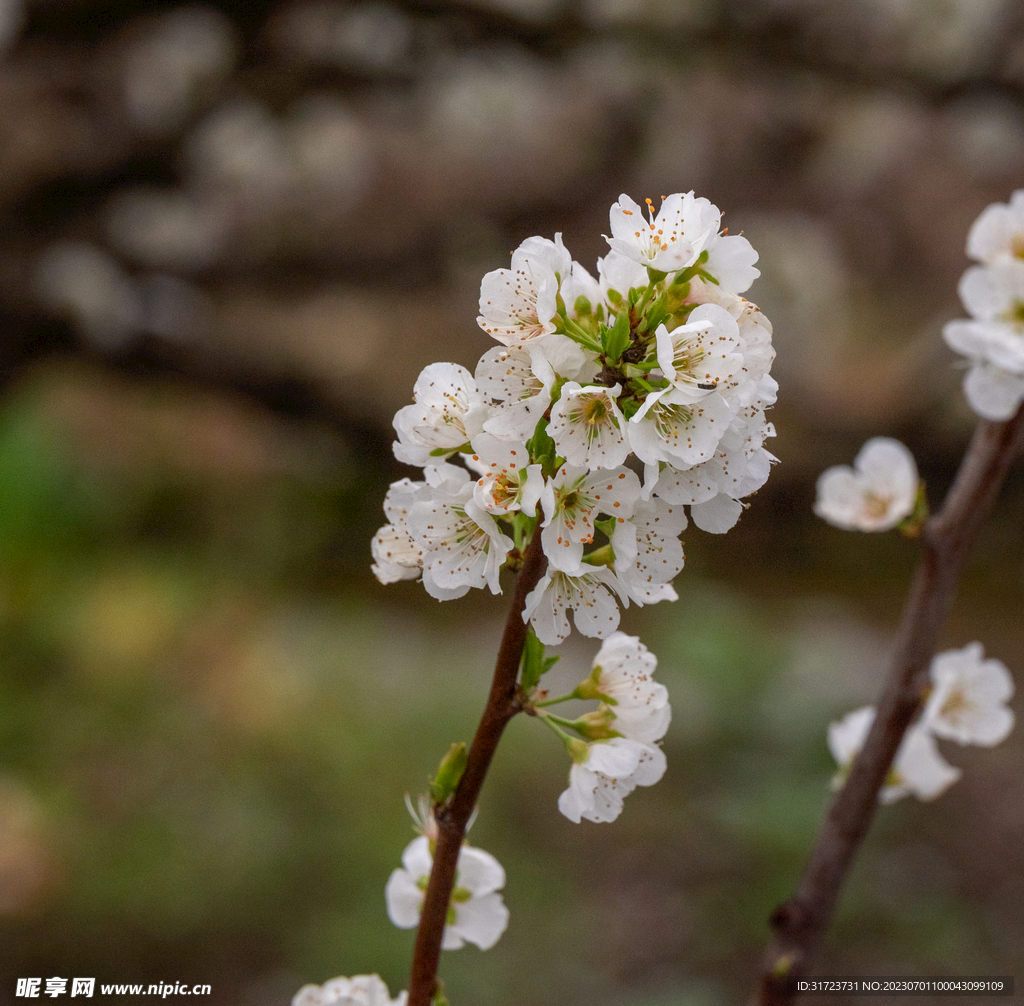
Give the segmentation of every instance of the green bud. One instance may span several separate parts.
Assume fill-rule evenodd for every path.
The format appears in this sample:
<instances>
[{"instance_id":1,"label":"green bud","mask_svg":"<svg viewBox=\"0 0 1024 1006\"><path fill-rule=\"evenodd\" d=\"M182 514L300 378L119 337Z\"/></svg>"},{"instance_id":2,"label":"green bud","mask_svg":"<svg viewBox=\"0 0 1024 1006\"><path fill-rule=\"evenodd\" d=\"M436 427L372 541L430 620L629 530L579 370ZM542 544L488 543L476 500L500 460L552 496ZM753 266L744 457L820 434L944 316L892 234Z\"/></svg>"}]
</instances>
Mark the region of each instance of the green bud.
<instances>
[{"instance_id":1,"label":"green bud","mask_svg":"<svg viewBox=\"0 0 1024 1006\"><path fill-rule=\"evenodd\" d=\"M612 727L615 717L614 713L607 705L603 705L598 709L590 712L578 718L575 722L574 727L581 736L591 741L609 739L616 736L621 736Z\"/></svg>"},{"instance_id":2,"label":"green bud","mask_svg":"<svg viewBox=\"0 0 1024 1006\"><path fill-rule=\"evenodd\" d=\"M452 743L449 750L441 760L437 774L434 779L429 785L430 794L436 804L443 804L455 790L465 769L467 761L467 749L465 743Z\"/></svg>"}]
</instances>

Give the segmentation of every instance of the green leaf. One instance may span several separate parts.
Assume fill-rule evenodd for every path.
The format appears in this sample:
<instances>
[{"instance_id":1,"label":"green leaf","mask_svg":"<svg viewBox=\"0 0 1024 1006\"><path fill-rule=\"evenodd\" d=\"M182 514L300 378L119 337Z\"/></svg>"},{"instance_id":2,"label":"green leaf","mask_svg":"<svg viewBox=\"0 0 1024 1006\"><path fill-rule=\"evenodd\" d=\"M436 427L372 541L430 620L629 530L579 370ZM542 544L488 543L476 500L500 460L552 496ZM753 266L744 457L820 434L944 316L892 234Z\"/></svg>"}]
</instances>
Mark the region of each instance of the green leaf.
<instances>
[{"instance_id":1,"label":"green leaf","mask_svg":"<svg viewBox=\"0 0 1024 1006\"><path fill-rule=\"evenodd\" d=\"M527 631L521 666L521 684L523 689L528 692L535 688L541 677L558 661L559 656L545 657L545 646L536 636L531 625Z\"/></svg>"},{"instance_id":2,"label":"green leaf","mask_svg":"<svg viewBox=\"0 0 1024 1006\"><path fill-rule=\"evenodd\" d=\"M543 473L546 478L552 478L557 471L558 465L555 442L547 433L548 420L542 418L536 426L534 435L526 444L532 462L541 464Z\"/></svg>"},{"instance_id":3,"label":"green leaf","mask_svg":"<svg viewBox=\"0 0 1024 1006\"><path fill-rule=\"evenodd\" d=\"M609 364L614 365L621 359L622 353L630 346L630 327L628 315L620 312L613 327L603 329L601 338L602 346L606 360Z\"/></svg>"}]
</instances>

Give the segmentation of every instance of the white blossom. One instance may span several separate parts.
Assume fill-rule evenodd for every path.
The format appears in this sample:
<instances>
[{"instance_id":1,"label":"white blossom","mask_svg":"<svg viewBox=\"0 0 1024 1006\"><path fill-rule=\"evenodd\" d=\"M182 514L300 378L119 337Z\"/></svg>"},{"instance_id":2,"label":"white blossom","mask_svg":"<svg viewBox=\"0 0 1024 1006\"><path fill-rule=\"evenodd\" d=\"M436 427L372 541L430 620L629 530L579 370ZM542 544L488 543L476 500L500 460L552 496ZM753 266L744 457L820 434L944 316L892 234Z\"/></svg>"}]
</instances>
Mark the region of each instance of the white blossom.
<instances>
[{"instance_id":1,"label":"white blossom","mask_svg":"<svg viewBox=\"0 0 1024 1006\"><path fill-rule=\"evenodd\" d=\"M692 191L685 194L676 193L667 197L655 214L653 200L647 199L647 219L639 205L623 193L610 209L610 228L613 235L605 240L613 250L640 264L664 272L675 272L686 268L695 262L710 235L712 224L702 219L702 207L697 205Z\"/></svg>"},{"instance_id":2,"label":"white blossom","mask_svg":"<svg viewBox=\"0 0 1024 1006\"><path fill-rule=\"evenodd\" d=\"M499 438L525 441L532 437L538 421L550 405L553 385L558 378L575 379L581 374L588 362L582 349L570 339L553 333L513 347L495 347L483 355L477 366L476 379L482 393L495 401L483 430Z\"/></svg>"},{"instance_id":3,"label":"white blossom","mask_svg":"<svg viewBox=\"0 0 1024 1006\"><path fill-rule=\"evenodd\" d=\"M988 420L1005 420L1014 413L1024 395L1024 262L1017 258L1002 258L984 266L973 266L966 271L959 284L960 297L971 318L947 323L942 332L950 347L968 357L973 366L965 380L964 391L974 411Z\"/></svg>"},{"instance_id":4,"label":"white blossom","mask_svg":"<svg viewBox=\"0 0 1024 1006\"><path fill-rule=\"evenodd\" d=\"M574 763L571 769L569 786L559 797L558 806L561 813L577 824L583 818L596 823L615 821L621 812L624 798L638 786L649 786L660 780L666 768L666 758L659 747L622 737L586 745L585 761Z\"/></svg>"},{"instance_id":5,"label":"white blossom","mask_svg":"<svg viewBox=\"0 0 1024 1006\"><path fill-rule=\"evenodd\" d=\"M608 292L613 291L620 299L625 299L631 289L641 289L649 283L646 267L638 261L612 249L608 254L598 260L600 302L615 312L615 306Z\"/></svg>"},{"instance_id":6,"label":"white blossom","mask_svg":"<svg viewBox=\"0 0 1024 1006\"><path fill-rule=\"evenodd\" d=\"M662 374L668 379L675 391L675 401L686 403L699 401L715 390L727 395L727 390L739 386L743 364L743 345L736 320L725 309L713 304L705 304L697 307L691 312L686 323L669 332L663 323L656 331L657 357Z\"/></svg>"},{"instance_id":7,"label":"white blossom","mask_svg":"<svg viewBox=\"0 0 1024 1006\"><path fill-rule=\"evenodd\" d=\"M640 492L639 478L631 471L623 467L593 472L584 467L564 465L545 483L542 504L546 518L543 524L542 545L549 562L554 568L564 571L575 570L582 562L584 544L593 542L595 518L600 512L621 519L631 516Z\"/></svg>"},{"instance_id":8,"label":"white blossom","mask_svg":"<svg viewBox=\"0 0 1024 1006\"><path fill-rule=\"evenodd\" d=\"M930 670L932 689L921 719L934 734L965 744L992 746L1002 741L1010 732L1014 724L1014 714L1007 704L1014 692L1013 679L1004 664L996 659L984 659L982 643L974 642L959 650L952 650L939 654L933 659Z\"/></svg>"},{"instance_id":9,"label":"white blossom","mask_svg":"<svg viewBox=\"0 0 1024 1006\"><path fill-rule=\"evenodd\" d=\"M456 492L469 479L465 469L445 463L438 465L427 465L424 470L425 480L415 481L406 478L391 484L386 494L383 509L390 522L378 530L371 543L371 550L375 561L371 568L378 581L385 585L407 579L418 579L422 572L422 550L410 536L407 525L409 509L419 500L429 498L434 488L445 486L449 491ZM452 592L449 597L458 596Z\"/></svg>"},{"instance_id":10,"label":"white blossom","mask_svg":"<svg viewBox=\"0 0 1024 1006\"><path fill-rule=\"evenodd\" d=\"M986 208L972 226L968 236L967 254L984 264L967 268L957 288L970 319L951 321L944 326L943 336L951 348L969 358L971 367L964 380L964 393L975 412L988 420L1001 421L1010 418L1024 400L1024 236L1024 190L1017 190L1008 204L993 204Z\"/></svg>"},{"instance_id":11,"label":"white blossom","mask_svg":"<svg viewBox=\"0 0 1024 1006\"><path fill-rule=\"evenodd\" d=\"M503 514L520 510L532 517L545 486L540 464L529 464L529 451L522 442L500 440L487 433L481 433L472 442L473 454L466 458L467 462L479 475L473 493L475 502L491 514Z\"/></svg>"},{"instance_id":12,"label":"white blossom","mask_svg":"<svg viewBox=\"0 0 1024 1006\"><path fill-rule=\"evenodd\" d=\"M511 269L499 269L486 274L481 284L479 326L501 344L511 346L555 331L556 301L560 278L568 277L572 267L571 258L557 234L554 242L538 237L527 238L512 255Z\"/></svg>"},{"instance_id":13,"label":"white blossom","mask_svg":"<svg viewBox=\"0 0 1024 1006\"><path fill-rule=\"evenodd\" d=\"M622 465L629 453L630 446L625 433L626 423L616 401L622 389L618 383L611 388L597 385L582 387L573 380L563 385L559 399L551 408L548 432L555 444L559 455L570 465L591 468L615 468Z\"/></svg>"},{"instance_id":14,"label":"white blossom","mask_svg":"<svg viewBox=\"0 0 1024 1006\"><path fill-rule=\"evenodd\" d=\"M743 408L756 403L757 408L763 409L775 402L778 385L768 374L775 355L772 343L772 324L754 303L715 284L694 277L689 283L690 292L686 302L698 305L712 304L724 308L736 322L743 342L742 357L742 372L744 379L734 388L727 391L729 401Z\"/></svg>"},{"instance_id":15,"label":"white blossom","mask_svg":"<svg viewBox=\"0 0 1024 1006\"><path fill-rule=\"evenodd\" d=\"M922 800L933 800L960 778L961 772L944 761L939 753L934 738L925 725L919 723L911 726L904 736L879 797L881 802L889 803L911 794ZM867 706L849 713L841 720L830 724L828 731L828 746L841 770L832 783L837 789L841 786L853 761L863 746L875 716L875 707Z\"/></svg>"},{"instance_id":16,"label":"white blossom","mask_svg":"<svg viewBox=\"0 0 1024 1006\"><path fill-rule=\"evenodd\" d=\"M986 263L991 263L1004 258L1024 258L1024 190L1018 190L1013 193L1009 204L995 203L988 206L974 222L969 232L967 242L967 253L970 258Z\"/></svg>"},{"instance_id":17,"label":"white blossom","mask_svg":"<svg viewBox=\"0 0 1024 1006\"><path fill-rule=\"evenodd\" d=\"M626 738L646 744L652 744L664 736L672 719L666 686L651 680L657 665L657 657L636 637L616 631L603 642L593 662L593 688L603 700L610 701L614 716L613 729Z\"/></svg>"},{"instance_id":18,"label":"white blossom","mask_svg":"<svg viewBox=\"0 0 1024 1006\"><path fill-rule=\"evenodd\" d=\"M398 461L419 466L435 463L440 456L455 453L482 430L487 417L487 407L473 377L465 368L453 363L435 363L424 368L414 386L414 403L399 410L394 419L394 426L399 437L392 447Z\"/></svg>"},{"instance_id":19,"label":"white blossom","mask_svg":"<svg viewBox=\"0 0 1024 1006\"><path fill-rule=\"evenodd\" d=\"M549 568L536 587L526 597L523 620L531 623L539 640L548 645L556 645L570 634L570 625L567 612L572 609L575 626L584 636L601 638L613 632L618 626L620 614L615 595L623 596L622 588L614 572L606 566L597 566L582 563L573 571L564 571Z\"/></svg>"},{"instance_id":20,"label":"white blossom","mask_svg":"<svg viewBox=\"0 0 1024 1006\"><path fill-rule=\"evenodd\" d=\"M339 977L326 982L321 986L309 984L303 987L292 999L292 1006L405 1006L407 999L407 992L403 991L396 998L392 999L386 984L378 976L374 975L358 975L351 978Z\"/></svg>"},{"instance_id":21,"label":"white blossom","mask_svg":"<svg viewBox=\"0 0 1024 1006\"><path fill-rule=\"evenodd\" d=\"M371 549L374 560L371 570L381 584L388 584L408 579L419 579L422 571L422 551L405 529L389 524L379 529L372 540Z\"/></svg>"},{"instance_id":22,"label":"white blossom","mask_svg":"<svg viewBox=\"0 0 1024 1006\"><path fill-rule=\"evenodd\" d=\"M965 396L975 413L990 421L1003 421L1012 417L1024 399L1024 375L1015 374L983 360L976 360L964 380L963 388Z\"/></svg>"},{"instance_id":23,"label":"white blossom","mask_svg":"<svg viewBox=\"0 0 1024 1006\"><path fill-rule=\"evenodd\" d=\"M900 442L890 438L878 437L867 441L858 454L853 467L837 466L824 471L817 481L817 499L813 510L819 517L841 528L865 531L883 531L894 527L913 512L918 489L918 476L913 454Z\"/></svg>"},{"instance_id":24,"label":"white blossom","mask_svg":"<svg viewBox=\"0 0 1024 1006\"><path fill-rule=\"evenodd\" d=\"M714 391L697 402L690 402L674 388L648 394L643 406L631 419L629 425L629 444L640 460L647 464L662 462L684 469L698 465L712 458L719 442L727 430L733 417L733 413L723 396Z\"/></svg>"},{"instance_id":25,"label":"white blossom","mask_svg":"<svg viewBox=\"0 0 1024 1006\"><path fill-rule=\"evenodd\" d=\"M746 238L741 235L729 235L720 231L721 211L705 197L699 197L694 201L700 213L701 223L707 234L703 247L709 257L703 267L705 271L716 279L721 289L732 294L740 294L747 290L760 273L754 266L759 257Z\"/></svg>"},{"instance_id":26,"label":"white blossom","mask_svg":"<svg viewBox=\"0 0 1024 1006\"><path fill-rule=\"evenodd\" d=\"M459 852L455 884L449 907L448 922L443 932L442 949L457 949L470 942L485 950L494 946L507 927L509 913L499 892L505 883L505 871L494 857L481 849L463 845ZM412 928L418 925L433 859L428 837L421 835L408 845L402 855L403 867L393 871L386 884L385 895L389 918L398 928Z\"/></svg>"},{"instance_id":27,"label":"white blossom","mask_svg":"<svg viewBox=\"0 0 1024 1006\"><path fill-rule=\"evenodd\" d=\"M488 586L492 593L500 593L499 576L501 567L514 542L501 532L493 516L481 507L473 498L475 483L467 481L455 492L450 484L436 488L428 498L415 503L409 512L408 529L410 536L423 552L423 584L428 593L443 600L461 596L471 587Z\"/></svg>"},{"instance_id":28,"label":"white blossom","mask_svg":"<svg viewBox=\"0 0 1024 1006\"><path fill-rule=\"evenodd\" d=\"M633 515L616 525L612 537L612 544L615 555L614 567L623 591L631 601L640 605L656 603L662 600L677 600L677 595L670 582L684 566L683 546L678 536L688 523L683 506L674 506L658 498L637 501Z\"/></svg>"}]
</instances>

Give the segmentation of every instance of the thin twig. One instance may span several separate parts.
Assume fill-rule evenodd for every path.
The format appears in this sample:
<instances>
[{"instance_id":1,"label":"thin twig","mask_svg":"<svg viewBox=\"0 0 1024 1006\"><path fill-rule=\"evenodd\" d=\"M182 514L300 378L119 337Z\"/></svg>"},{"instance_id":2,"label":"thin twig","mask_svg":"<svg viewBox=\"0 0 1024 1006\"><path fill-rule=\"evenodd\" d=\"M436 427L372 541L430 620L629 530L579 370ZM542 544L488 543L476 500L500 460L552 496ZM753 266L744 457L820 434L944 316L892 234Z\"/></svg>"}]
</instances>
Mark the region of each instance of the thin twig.
<instances>
[{"instance_id":1,"label":"thin twig","mask_svg":"<svg viewBox=\"0 0 1024 1006\"><path fill-rule=\"evenodd\" d=\"M763 1006L782 1006L793 1001L795 980L807 975L831 919L841 887L878 806L878 795L904 735L921 706L927 688L929 666L950 609L966 554L991 510L1019 444L1024 426L1024 406L1006 423L980 421L941 511L926 522L921 533L922 552L897 634L891 666L872 727L842 789L835 796L822 825L795 895L773 913L771 921L774 937L766 955L757 1001Z\"/></svg>"},{"instance_id":2,"label":"thin twig","mask_svg":"<svg viewBox=\"0 0 1024 1006\"><path fill-rule=\"evenodd\" d=\"M466 767L451 801L434 812L439 832L414 948L407 1006L429 1006L436 989L441 943L455 878L457 860L469 819L476 805L488 769L506 724L522 708L516 697L516 684L527 628L522 616L527 595L538 583L546 570L546 561L541 542L541 529L538 525L528 546L517 582L500 646L488 699L468 753Z\"/></svg>"}]
</instances>

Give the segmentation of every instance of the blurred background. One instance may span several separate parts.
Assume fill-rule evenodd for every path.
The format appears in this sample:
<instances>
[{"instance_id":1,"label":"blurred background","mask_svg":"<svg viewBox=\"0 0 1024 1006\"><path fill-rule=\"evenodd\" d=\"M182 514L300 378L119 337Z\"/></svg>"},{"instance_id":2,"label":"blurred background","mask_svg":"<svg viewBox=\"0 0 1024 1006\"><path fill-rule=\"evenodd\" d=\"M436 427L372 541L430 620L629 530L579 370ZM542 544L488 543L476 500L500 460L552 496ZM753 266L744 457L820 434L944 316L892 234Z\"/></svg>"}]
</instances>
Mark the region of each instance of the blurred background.
<instances>
[{"instance_id":1,"label":"blurred background","mask_svg":"<svg viewBox=\"0 0 1024 1006\"><path fill-rule=\"evenodd\" d=\"M387 923L382 886L412 834L401 794L419 792L450 741L470 738L484 697L508 597L477 596L441 606L410 582L383 588L371 577L369 547L388 482L412 473L392 461L390 421L422 367L440 358L472 367L490 342L475 325L479 281L528 235L562 233L574 257L593 270L612 200L696 189L760 250L762 275L750 293L775 324L779 464L734 531L720 538L690 529L679 603L626 612L621 625L657 652L674 707L665 781L633 795L615 826L571 825L555 809L569 766L555 740L531 721L510 724L471 837L507 867L511 927L494 951L445 954L443 973L456 1006L522 1003L617 1006L724 1006L744 999L756 974L770 910L792 890L829 796L828 721L874 698L916 553L904 538L843 533L812 518L814 478L876 434L902 437L916 454L934 506L942 497L974 424L958 390L962 372L938 333L956 315L967 227L981 209L1024 183L1024 10L1012 0L213 0L0 0L0 1003L12 1003L16 976L92 976L101 982L211 982L217 1005L284 1005L301 984L370 971L403 989L413 937ZM942 748L965 777L934 805L905 801L880 813L841 904L819 973L1014 974L1024 982L1024 738L1020 729L996 750ZM1018 464L972 556L944 645L982 640L988 653L1023 671L1024 475ZM586 674L596 647L574 635L557 670L570 685Z\"/></svg>"}]
</instances>

